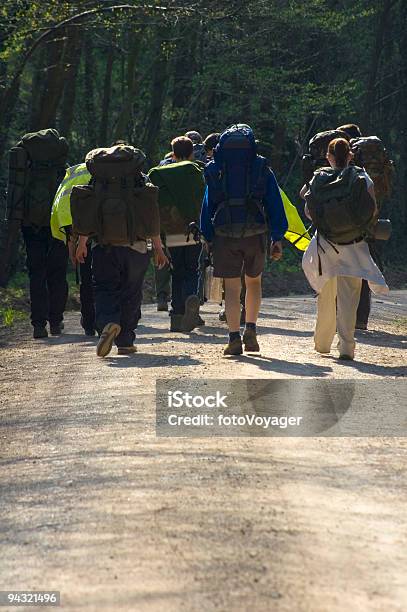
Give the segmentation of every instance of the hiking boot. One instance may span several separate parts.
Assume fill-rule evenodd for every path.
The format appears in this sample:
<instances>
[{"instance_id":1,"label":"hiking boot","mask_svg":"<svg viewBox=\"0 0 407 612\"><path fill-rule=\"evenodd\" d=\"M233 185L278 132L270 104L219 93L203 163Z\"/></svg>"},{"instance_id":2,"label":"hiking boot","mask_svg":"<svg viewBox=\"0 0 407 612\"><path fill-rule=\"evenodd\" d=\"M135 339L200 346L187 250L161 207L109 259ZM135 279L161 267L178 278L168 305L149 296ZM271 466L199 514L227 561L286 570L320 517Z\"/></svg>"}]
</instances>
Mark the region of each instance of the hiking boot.
<instances>
[{"instance_id":1,"label":"hiking boot","mask_svg":"<svg viewBox=\"0 0 407 612\"><path fill-rule=\"evenodd\" d=\"M170 319L170 331L175 332L183 332L182 322L183 318L184 315L180 314L171 314Z\"/></svg>"},{"instance_id":2,"label":"hiking boot","mask_svg":"<svg viewBox=\"0 0 407 612\"><path fill-rule=\"evenodd\" d=\"M48 338L48 333L46 328L42 326L34 326L33 331L33 338L36 339Z\"/></svg>"},{"instance_id":3,"label":"hiking boot","mask_svg":"<svg viewBox=\"0 0 407 612\"><path fill-rule=\"evenodd\" d=\"M258 344L256 331L252 329L245 329L243 336L243 342L245 346L245 351L248 352L259 352L260 350L259 344Z\"/></svg>"},{"instance_id":4,"label":"hiking boot","mask_svg":"<svg viewBox=\"0 0 407 612\"><path fill-rule=\"evenodd\" d=\"M134 345L127 347L118 347L118 355L129 355L133 354L137 352L137 347Z\"/></svg>"},{"instance_id":5,"label":"hiking boot","mask_svg":"<svg viewBox=\"0 0 407 612\"><path fill-rule=\"evenodd\" d=\"M228 342L227 346L224 350L224 355L241 355L243 352L242 341L240 337Z\"/></svg>"},{"instance_id":6,"label":"hiking boot","mask_svg":"<svg viewBox=\"0 0 407 612\"><path fill-rule=\"evenodd\" d=\"M245 325L246 321L246 312L244 306L241 311L240 322L241 325Z\"/></svg>"},{"instance_id":7,"label":"hiking boot","mask_svg":"<svg viewBox=\"0 0 407 612\"><path fill-rule=\"evenodd\" d=\"M339 359L340 360L347 361L351 361L355 358L347 354L340 354Z\"/></svg>"},{"instance_id":8,"label":"hiking boot","mask_svg":"<svg viewBox=\"0 0 407 612\"><path fill-rule=\"evenodd\" d=\"M197 326L199 315L199 310L200 306L199 297L196 295L191 295L186 298L185 304L185 312L183 316L182 323L182 331L186 332L190 332Z\"/></svg>"},{"instance_id":9,"label":"hiking boot","mask_svg":"<svg viewBox=\"0 0 407 612\"><path fill-rule=\"evenodd\" d=\"M227 322L226 311L227 310L223 309L221 310L220 311L218 316L219 320L219 321L226 322Z\"/></svg>"},{"instance_id":10,"label":"hiking boot","mask_svg":"<svg viewBox=\"0 0 407 612\"><path fill-rule=\"evenodd\" d=\"M119 324L115 323L109 323L104 327L100 336L99 341L97 345L97 355L100 357L104 357L109 354L112 348L115 338L120 334L121 328Z\"/></svg>"},{"instance_id":11,"label":"hiking boot","mask_svg":"<svg viewBox=\"0 0 407 612\"><path fill-rule=\"evenodd\" d=\"M50 334L53 336L57 336L62 334L64 328L64 324L62 322L58 324L50 324Z\"/></svg>"},{"instance_id":12,"label":"hiking boot","mask_svg":"<svg viewBox=\"0 0 407 612\"><path fill-rule=\"evenodd\" d=\"M157 312L168 312L168 305L167 296L163 294L159 294L157 297Z\"/></svg>"}]
</instances>

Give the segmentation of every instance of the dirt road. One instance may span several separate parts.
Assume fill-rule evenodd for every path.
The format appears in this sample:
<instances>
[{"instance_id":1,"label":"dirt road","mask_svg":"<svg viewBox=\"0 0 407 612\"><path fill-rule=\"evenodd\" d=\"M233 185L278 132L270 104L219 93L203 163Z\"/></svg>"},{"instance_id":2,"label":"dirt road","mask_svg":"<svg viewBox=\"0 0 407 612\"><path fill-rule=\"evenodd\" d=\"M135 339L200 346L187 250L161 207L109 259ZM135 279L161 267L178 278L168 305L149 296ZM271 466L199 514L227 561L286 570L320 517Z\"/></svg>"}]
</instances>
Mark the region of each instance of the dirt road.
<instances>
[{"instance_id":1,"label":"dirt road","mask_svg":"<svg viewBox=\"0 0 407 612\"><path fill-rule=\"evenodd\" d=\"M5 337L1 347L0 494L0 589L60 590L63 610L96 612L261 611L295 612L400 611L407 610L406 483L406 443L404 438L276 438L168 439L155 437L154 390L157 377L180 378L323 377L381 379L407 376L406 338L407 292L393 292L389 298L374 303L373 332L359 334L357 361L348 364L312 352L313 297L267 299L261 318L261 355L229 359L219 357L226 335L213 306L205 308L206 327L190 335L169 334L167 317L146 306L138 339L140 353L129 358L113 355L102 361L95 358L94 340L82 337L77 313L68 313L64 337L33 342L27 325Z\"/></svg>"}]
</instances>

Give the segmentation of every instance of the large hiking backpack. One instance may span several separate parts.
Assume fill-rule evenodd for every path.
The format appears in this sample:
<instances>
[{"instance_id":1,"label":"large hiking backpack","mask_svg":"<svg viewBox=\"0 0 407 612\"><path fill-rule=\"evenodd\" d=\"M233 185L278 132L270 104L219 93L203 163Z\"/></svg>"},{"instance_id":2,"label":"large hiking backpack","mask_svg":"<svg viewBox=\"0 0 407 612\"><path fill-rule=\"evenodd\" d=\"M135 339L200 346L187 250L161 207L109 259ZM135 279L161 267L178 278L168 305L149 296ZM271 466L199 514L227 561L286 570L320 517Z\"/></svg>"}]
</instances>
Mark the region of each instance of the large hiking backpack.
<instances>
[{"instance_id":1,"label":"large hiking backpack","mask_svg":"<svg viewBox=\"0 0 407 612\"><path fill-rule=\"evenodd\" d=\"M343 131L336 129L321 132L312 137L309 143L309 153L304 155L302 159L302 167L303 183L308 184L316 170L321 167L325 167L328 165L327 154L329 143L336 138L343 138L349 141L348 135Z\"/></svg>"},{"instance_id":2,"label":"large hiking backpack","mask_svg":"<svg viewBox=\"0 0 407 612\"><path fill-rule=\"evenodd\" d=\"M374 183L376 197L379 203L390 197L392 191L392 187L394 172L394 166L381 140L375 136L363 137L351 140L351 149L354 154L354 162L356 165L364 168L372 179Z\"/></svg>"},{"instance_id":3,"label":"large hiking backpack","mask_svg":"<svg viewBox=\"0 0 407 612\"><path fill-rule=\"evenodd\" d=\"M147 182L141 171L145 158L144 154L139 150L127 145L120 145L105 149L96 149L89 152L86 157L86 165L92 177L90 185L73 187L71 197L71 210L74 233L94 237L103 245L131 245L137 240L159 235L160 229L158 203L158 189Z\"/></svg>"},{"instance_id":4,"label":"large hiking backpack","mask_svg":"<svg viewBox=\"0 0 407 612\"><path fill-rule=\"evenodd\" d=\"M65 173L68 149L68 144L55 129L47 129L36 132L26 134L17 145L9 151L9 176L7 206L7 220L20 220L24 225L30 225L36 227L49 227L52 203L58 187Z\"/></svg>"},{"instance_id":5,"label":"large hiking backpack","mask_svg":"<svg viewBox=\"0 0 407 612\"><path fill-rule=\"evenodd\" d=\"M226 130L221 136L214 152L214 160L206 166L205 174L215 206L215 211L212 221L216 235L237 238L242 238L263 233L267 230L267 220L263 202L267 187L268 168L266 159L257 155L254 134L248 125L237 124Z\"/></svg>"},{"instance_id":6,"label":"large hiking backpack","mask_svg":"<svg viewBox=\"0 0 407 612\"><path fill-rule=\"evenodd\" d=\"M343 169L322 168L316 171L309 185L309 191L306 195L307 206L314 225L320 234L333 243L343 244L351 242L365 235L374 221L374 216L376 208L375 202L368 192L367 185L363 169L353 166L349 166Z\"/></svg>"},{"instance_id":7,"label":"large hiking backpack","mask_svg":"<svg viewBox=\"0 0 407 612\"><path fill-rule=\"evenodd\" d=\"M188 226L191 222L196 222L199 218L205 186L202 167L197 162L187 161L182 161L152 168L149 173L149 177L153 184L159 188L159 204L162 233L168 235L187 234Z\"/></svg>"}]
</instances>

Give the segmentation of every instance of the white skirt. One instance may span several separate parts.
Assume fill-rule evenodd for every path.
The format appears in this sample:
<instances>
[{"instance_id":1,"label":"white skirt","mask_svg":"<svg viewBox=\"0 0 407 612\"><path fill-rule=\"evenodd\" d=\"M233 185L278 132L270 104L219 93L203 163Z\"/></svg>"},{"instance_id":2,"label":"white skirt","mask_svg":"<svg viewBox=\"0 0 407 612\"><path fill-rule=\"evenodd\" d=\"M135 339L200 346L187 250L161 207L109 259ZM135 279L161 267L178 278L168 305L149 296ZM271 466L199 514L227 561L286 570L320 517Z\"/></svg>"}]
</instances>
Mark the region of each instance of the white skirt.
<instances>
[{"instance_id":1,"label":"white skirt","mask_svg":"<svg viewBox=\"0 0 407 612\"><path fill-rule=\"evenodd\" d=\"M319 249L317 243L317 236L315 235L312 239L308 247L303 256L302 265L305 274L309 283L316 292L320 293L327 280L333 277L340 276L351 276L367 280L370 287L373 292L379 294L385 294L390 291L382 274L370 255L368 244L364 241L348 245L339 245L335 244L335 249L322 237L319 238ZM320 276L318 253L319 255L322 268L322 273Z\"/></svg>"}]
</instances>

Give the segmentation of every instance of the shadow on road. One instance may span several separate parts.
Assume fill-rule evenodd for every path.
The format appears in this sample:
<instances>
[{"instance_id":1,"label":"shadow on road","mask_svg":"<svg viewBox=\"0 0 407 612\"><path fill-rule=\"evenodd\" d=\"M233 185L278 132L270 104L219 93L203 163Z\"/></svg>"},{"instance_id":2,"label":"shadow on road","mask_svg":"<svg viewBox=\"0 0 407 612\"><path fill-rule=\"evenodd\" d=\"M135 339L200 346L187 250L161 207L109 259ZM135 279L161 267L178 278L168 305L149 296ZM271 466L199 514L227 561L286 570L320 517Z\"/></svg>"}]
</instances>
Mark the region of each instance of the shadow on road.
<instances>
[{"instance_id":1,"label":"shadow on road","mask_svg":"<svg viewBox=\"0 0 407 612\"><path fill-rule=\"evenodd\" d=\"M107 357L104 360L109 367L120 368L130 368L134 367L139 368L149 368L172 367L172 366L179 367L202 365L202 361L192 358L187 355L174 355L170 356L166 355L160 355L148 353L143 354L139 353L135 353L129 356Z\"/></svg>"},{"instance_id":2,"label":"shadow on road","mask_svg":"<svg viewBox=\"0 0 407 612\"><path fill-rule=\"evenodd\" d=\"M329 366L321 366L309 363L299 363L282 360L270 357L266 357L261 355L244 355L240 356L227 358L244 363L248 363L259 367L259 369L267 371L298 376L321 377L327 376L333 369Z\"/></svg>"}]
</instances>

